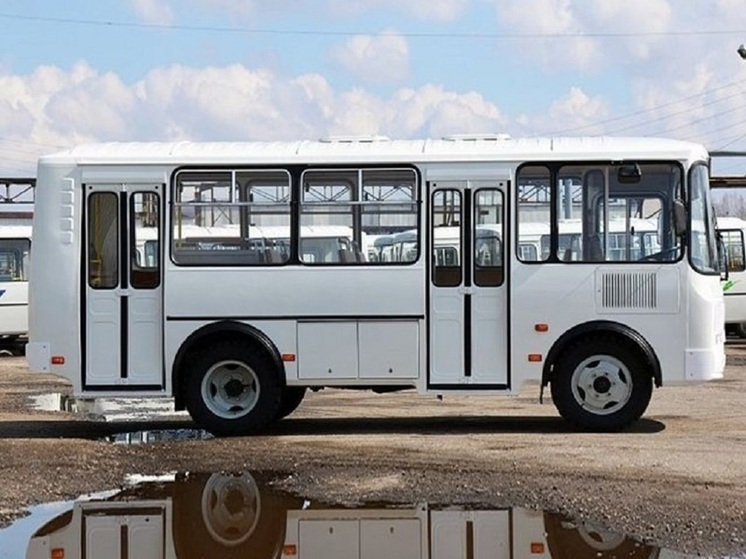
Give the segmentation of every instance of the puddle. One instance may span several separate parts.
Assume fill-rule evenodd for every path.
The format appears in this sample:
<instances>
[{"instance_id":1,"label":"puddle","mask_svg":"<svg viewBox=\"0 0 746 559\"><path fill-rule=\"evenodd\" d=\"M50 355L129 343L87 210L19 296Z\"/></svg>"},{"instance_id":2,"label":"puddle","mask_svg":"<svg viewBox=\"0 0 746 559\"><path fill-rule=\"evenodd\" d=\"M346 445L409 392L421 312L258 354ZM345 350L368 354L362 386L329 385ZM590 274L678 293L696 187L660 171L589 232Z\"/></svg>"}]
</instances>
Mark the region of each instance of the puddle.
<instances>
[{"instance_id":1,"label":"puddle","mask_svg":"<svg viewBox=\"0 0 746 559\"><path fill-rule=\"evenodd\" d=\"M66 395L59 393L44 393L46 394L41 394L29 396L30 404L31 409L38 411L48 411L52 412L57 411L65 411L67 412L74 411L72 398Z\"/></svg>"},{"instance_id":2,"label":"puddle","mask_svg":"<svg viewBox=\"0 0 746 559\"><path fill-rule=\"evenodd\" d=\"M30 398L32 409L40 411L61 411L77 413L91 420L114 422L119 421L143 421L185 419L190 418L187 411L174 411L174 401L170 398L112 398L76 399L70 396L58 393L51 393L32 396Z\"/></svg>"},{"instance_id":3,"label":"puddle","mask_svg":"<svg viewBox=\"0 0 746 559\"><path fill-rule=\"evenodd\" d=\"M367 506L360 508L332 507L272 490L265 482L263 474L179 474L165 478L141 479L121 491L85 497L73 502L49 504L32 508L29 516L0 531L0 557L23 557L27 559L72 558L120 559L124 557L160 559L227 558L325 559L332 557L379 559L536 558L656 558L682 559L690 556L650 546L588 524L574 522L553 514L519 508L487 510L435 507L424 504L406 507Z\"/></svg>"},{"instance_id":4,"label":"puddle","mask_svg":"<svg viewBox=\"0 0 746 559\"><path fill-rule=\"evenodd\" d=\"M166 429L162 430L150 430L122 433L118 433L105 438L106 440L113 443L126 445L131 444L143 444L162 441L204 440L214 438L214 436L205 430L193 429Z\"/></svg>"}]
</instances>

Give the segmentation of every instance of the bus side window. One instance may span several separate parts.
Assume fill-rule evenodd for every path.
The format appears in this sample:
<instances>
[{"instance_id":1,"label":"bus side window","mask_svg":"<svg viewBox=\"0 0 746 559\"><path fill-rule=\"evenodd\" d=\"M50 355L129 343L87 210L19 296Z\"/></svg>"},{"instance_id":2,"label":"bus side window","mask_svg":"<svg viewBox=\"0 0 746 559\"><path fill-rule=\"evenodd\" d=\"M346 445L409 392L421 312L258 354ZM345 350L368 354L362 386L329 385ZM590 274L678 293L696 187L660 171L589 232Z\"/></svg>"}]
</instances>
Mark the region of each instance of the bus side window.
<instances>
[{"instance_id":1,"label":"bus side window","mask_svg":"<svg viewBox=\"0 0 746 559\"><path fill-rule=\"evenodd\" d=\"M107 192L93 192L88 199L88 279L90 287L98 289L113 289L119 284L119 247L118 238L119 224L118 199L115 193Z\"/></svg>"},{"instance_id":2,"label":"bus side window","mask_svg":"<svg viewBox=\"0 0 746 559\"><path fill-rule=\"evenodd\" d=\"M134 192L130 198L130 230L132 237L130 241L131 260L130 264L131 272L131 283L133 288L144 289L151 289L160 286L160 261L159 250L160 244L159 227L160 219L158 194L150 192Z\"/></svg>"},{"instance_id":3,"label":"bus side window","mask_svg":"<svg viewBox=\"0 0 746 559\"><path fill-rule=\"evenodd\" d=\"M485 188L476 191L474 199L473 236L474 268L474 283L481 287L497 287L503 283L503 249L502 245L503 233L503 196L501 191L491 188Z\"/></svg>"}]
</instances>

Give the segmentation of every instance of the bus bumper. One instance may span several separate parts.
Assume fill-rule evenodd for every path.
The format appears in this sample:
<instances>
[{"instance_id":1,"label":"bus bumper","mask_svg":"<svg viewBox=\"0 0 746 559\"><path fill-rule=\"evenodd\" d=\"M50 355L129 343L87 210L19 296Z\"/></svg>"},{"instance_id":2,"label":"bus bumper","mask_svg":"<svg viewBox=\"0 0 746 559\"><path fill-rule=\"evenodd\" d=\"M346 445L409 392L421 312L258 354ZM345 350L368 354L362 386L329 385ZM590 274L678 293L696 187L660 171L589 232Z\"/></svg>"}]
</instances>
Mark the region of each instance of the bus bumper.
<instances>
[{"instance_id":1,"label":"bus bumper","mask_svg":"<svg viewBox=\"0 0 746 559\"><path fill-rule=\"evenodd\" d=\"M43 342L31 342L26 345L26 359L29 369L33 372L38 372L47 373L51 371L51 359L50 344Z\"/></svg>"},{"instance_id":2,"label":"bus bumper","mask_svg":"<svg viewBox=\"0 0 746 559\"><path fill-rule=\"evenodd\" d=\"M686 350L685 375L685 381L707 381L711 380L722 379L725 366L725 357L724 347L719 349L699 350Z\"/></svg>"}]
</instances>

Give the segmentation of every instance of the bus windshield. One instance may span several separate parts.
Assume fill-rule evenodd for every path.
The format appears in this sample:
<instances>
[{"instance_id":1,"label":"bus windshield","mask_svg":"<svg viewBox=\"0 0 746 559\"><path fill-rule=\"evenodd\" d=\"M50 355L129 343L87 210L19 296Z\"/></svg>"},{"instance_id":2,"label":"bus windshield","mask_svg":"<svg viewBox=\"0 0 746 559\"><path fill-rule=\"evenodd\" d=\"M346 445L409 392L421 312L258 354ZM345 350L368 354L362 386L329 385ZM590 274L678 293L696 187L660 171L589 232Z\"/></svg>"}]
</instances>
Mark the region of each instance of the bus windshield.
<instances>
[{"instance_id":1,"label":"bus windshield","mask_svg":"<svg viewBox=\"0 0 746 559\"><path fill-rule=\"evenodd\" d=\"M690 260L693 267L698 271L704 273L719 273L719 260L717 251L715 217L712 208L711 195L709 187L709 174L706 166L701 164L693 167L690 174L690 225L689 232Z\"/></svg>"}]
</instances>

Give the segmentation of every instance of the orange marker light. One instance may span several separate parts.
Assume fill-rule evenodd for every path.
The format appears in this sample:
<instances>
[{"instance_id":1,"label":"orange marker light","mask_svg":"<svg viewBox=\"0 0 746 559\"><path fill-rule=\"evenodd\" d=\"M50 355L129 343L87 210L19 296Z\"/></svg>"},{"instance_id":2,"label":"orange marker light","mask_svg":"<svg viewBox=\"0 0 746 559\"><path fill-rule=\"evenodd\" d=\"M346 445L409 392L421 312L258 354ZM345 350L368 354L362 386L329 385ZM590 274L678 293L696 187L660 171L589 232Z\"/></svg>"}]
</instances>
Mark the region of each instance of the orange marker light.
<instances>
[{"instance_id":1,"label":"orange marker light","mask_svg":"<svg viewBox=\"0 0 746 559\"><path fill-rule=\"evenodd\" d=\"M547 332L549 329L549 325L545 323L539 323L535 324L534 328L536 332Z\"/></svg>"},{"instance_id":2,"label":"orange marker light","mask_svg":"<svg viewBox=\"0 0 746 559\"><path fill-rule=\"evenodd\" d=\"M284 353L286 354L282 354L282 361L285 362L295 362L296 360L296 355L291 353Z\"/></svg>"},{"instance_id":3,"label":"orange marker light","mask_svg":"<svg viewBox=\"0 0 746 559\"><path fill-rule=\"evenodd\" d=\"M53 548L50 552L50 559L64 559L65 555L65 553L64 548Z\"/></svg>"},{"instance_id":4,"label":"orange marker light","mask_svg":"<svg viewBox=\"0 0 746 559\"><path fill-rule=\"evenodd\" d=\"M544 544L541 542L532 542L530 545L531 553L534 554L543 554L545 549Z\"/></svg>"},{"instance_id":5,"label":"orange marker light","mask_svg":"<svg viewBox=\"0 0 746 559\"><path fill-rule=\"evenodd\" d=\"M65 362L65 357L63 356L52 356L51 359L51 364L56 365L63 365Z\"/></svg>"},{"instance_id":6,"label":"orange marker light","mask_svg":"<svg viewBox=\"0 0 746 559\"><path fill-rule=\"evenodd\" d=\"M282 554L284 555L293 556L297 555L297 546L294 544L285 544L282 549Z\"/></svg>"},{"instance_id":7,"label":"orange marker light","mask_svg":"<svg viewBox=\"0 0 746 559\"><path fill-rule=\"evenodd\" d=\"M542 355L540 354L529 354L528 357L528 361L531 362L541 362L542 360Z\"/></svg>"}]
</instances>

